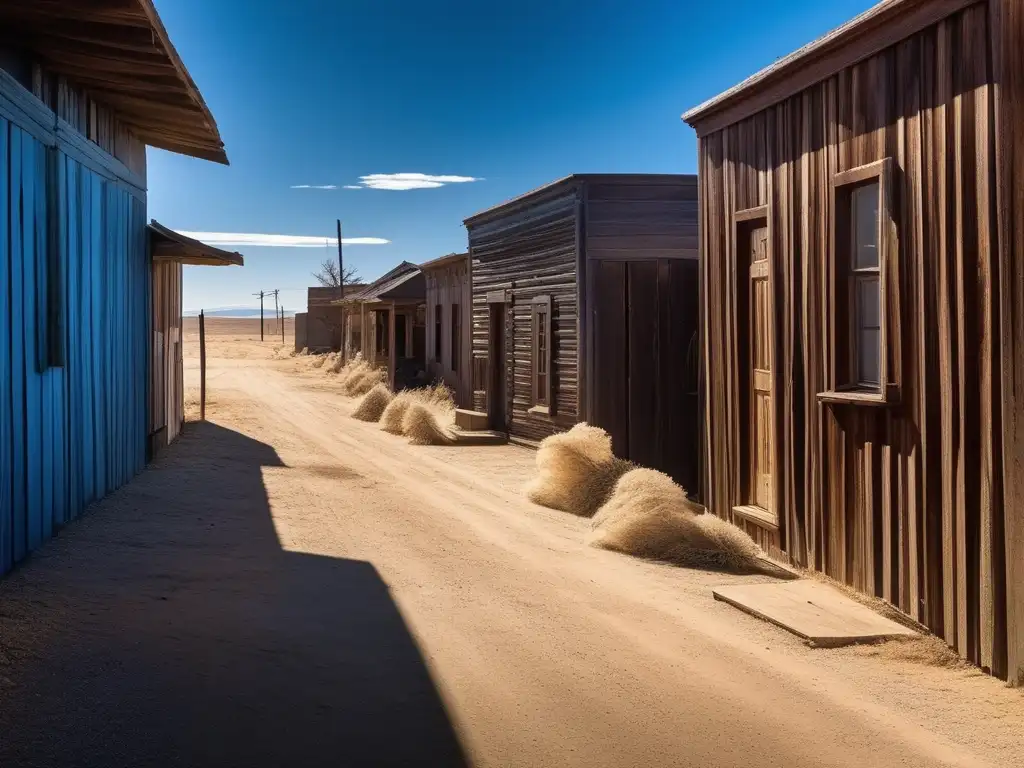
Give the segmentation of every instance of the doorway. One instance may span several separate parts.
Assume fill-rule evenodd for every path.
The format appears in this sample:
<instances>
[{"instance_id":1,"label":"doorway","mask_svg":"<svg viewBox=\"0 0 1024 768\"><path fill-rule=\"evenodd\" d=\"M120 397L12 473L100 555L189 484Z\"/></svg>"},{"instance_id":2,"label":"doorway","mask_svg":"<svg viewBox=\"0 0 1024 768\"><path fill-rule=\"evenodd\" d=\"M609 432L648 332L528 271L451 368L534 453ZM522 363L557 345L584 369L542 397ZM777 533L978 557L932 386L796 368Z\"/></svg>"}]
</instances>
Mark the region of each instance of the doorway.
<instances>
[{"instance_id":1,"label":"doorway","mask_svg":"<svg viewBox=\"0 0 1024 768\"><path fill-rule=\"evenodd\" d=\"M407 326L408 318L405 313L396 313L395 318L395 351L396 359L407 357L407 352L406 344L407 338Z\"/></svg>"},{"instance_id":2,"label":"doorway","mask_svg":"<svg viewBox=\"0 0 1024 768\"><path fill-rule=\"evenodd\" d=\"M490 429L502 432L508 432L507 405L506 318L506 303L488 303L489 317L488 359L489 363L487 394L487 403L488 425Z\"/></svg>"},{"instance_id":3,"label":"doorway","mask_svg":"<svg viewBox=\"0 0 1024 768\"><path fill-rule=\"evenodd\" d=\"M778 526L774 499L775 445L775 412L774 387L775 359L773 282L771 278L771 242L766 208L736 214L741 278L740 284L739 353L741 365L745 373L743 380L742 428L744 432L743 504L734 511L759 523Z\"/></svg>"}]
</instances>

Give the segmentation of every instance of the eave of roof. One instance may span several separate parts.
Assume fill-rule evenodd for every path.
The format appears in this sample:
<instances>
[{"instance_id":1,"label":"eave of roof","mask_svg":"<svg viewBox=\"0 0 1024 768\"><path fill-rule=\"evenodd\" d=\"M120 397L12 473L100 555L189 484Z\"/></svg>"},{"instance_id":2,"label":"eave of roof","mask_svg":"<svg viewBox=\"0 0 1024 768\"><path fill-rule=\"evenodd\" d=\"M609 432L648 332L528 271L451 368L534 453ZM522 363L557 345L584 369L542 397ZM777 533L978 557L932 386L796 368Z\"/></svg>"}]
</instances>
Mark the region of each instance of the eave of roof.
<instances>
[{"instance_id":1,"label":"eave of roof","mask_svg":"<svg viewBox=\"0 0 1024 768\"><path fill-rule=\"evenodd\" d=\"M391 270L366 286L361 290L353 294L332 302L336 304L354 302L375 301L384 297L387 292L392 290L420 273L420 267L413 263L404 261Z\"/></svg>"},{"instance_id":2,"label":"eave of roof","mask_svg":"<svg viewBox=\"0 0 1024 768\"><path fill-rule=\"evenodd\" d=\"M682 119L694 128L700 137L740 121L790 97L875 54L981 0L884 0L813 42L782 58L733 87L684 113Z\"/></svg>"},{"instance_id":3,"label":"eave of roof","mask_svg":"<svg viewBox=\"0 0 1024 768\"><path fill-rule=\"evenodd\" d=\"M244 266L244 257L240 253L227 251L211 246L180 234L153 220L148 225L151 242L151 255L154 260L163 260L179 262L183 264L210 266Z\"/></svg>"},{"instance_id":4,"label":"eave of roof","mask_svg":"<svg viewBox=\"0 0 1024 768\"><path fill-rule=\"evenodd\" d=\"M86 4L73 0L33 0L29 2L8 2L0 4L0 24L45 63L48 68L86 89L92 98L110 108L127 127L148 145L225 164L229 162L214 118L164 28L152 0L103 0Z\"/></svg>"},{"instance_id":5,"label":"eave of roof","mask_svg":"<svg viewBox=\"0 0 1024 768\"><path fill-rule=\"evenodd\" d=\"M426 262L419 264L420 269L425 271L445 267L460 262L464 262L468 260L468 253L454 253Z\"/></svg>"}]
</instances>

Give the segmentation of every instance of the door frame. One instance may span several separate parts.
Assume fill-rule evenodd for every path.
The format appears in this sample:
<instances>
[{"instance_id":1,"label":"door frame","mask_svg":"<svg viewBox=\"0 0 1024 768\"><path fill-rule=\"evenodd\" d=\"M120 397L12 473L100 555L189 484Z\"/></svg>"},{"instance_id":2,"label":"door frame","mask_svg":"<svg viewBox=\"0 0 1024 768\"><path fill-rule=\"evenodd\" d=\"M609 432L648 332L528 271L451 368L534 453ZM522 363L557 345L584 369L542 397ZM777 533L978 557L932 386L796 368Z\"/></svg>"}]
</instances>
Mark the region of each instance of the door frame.
<instances>
[{"instance_id":1,"label":"door frame","mask_svg":"<svg viewBox=\"0 0 1024 768\"><path fill-rule=\"evenodd\" d=\"M740 423L741 434L745 439L740 440L740 495L732 509L734 515L767 530L779 533L777 546L785 550L785 535L780 507L779 459L780 449L778 437L779 379L778 325L776 309L775 244L771 205L762 205L735 212L733 216L733 230L737 278L734 287L734 305L744 310L736 314L737 330L736 360L738 364L740 401L743 408ZM765 226L768 233L767 269L768 273L768 307L771 341L771 364L770 379L772 396L770 420L772 464L771 487L769 491L771 509L765 510L754 502L754 489L750 487L752 474L750 465L752 450L749 422L751 418L754 373L750 358L751 344L749 329L752 306L749 273L749 232ZM746 340L746 345L740 343L740 339Z\"/></svg>"},{"instance_id":2,"label":"door frame","mask_svg":"<svg viewBox=\"0 0 1024 768\"><path fill-rule=\"evenodd\" d=\"M508 320L507 301L489 301L487 305L488 309L488 368L486 404L489 429L501 432L509 432L510 428L509 422L507 368L507 324Z\"/></svg>"}]
</instances>

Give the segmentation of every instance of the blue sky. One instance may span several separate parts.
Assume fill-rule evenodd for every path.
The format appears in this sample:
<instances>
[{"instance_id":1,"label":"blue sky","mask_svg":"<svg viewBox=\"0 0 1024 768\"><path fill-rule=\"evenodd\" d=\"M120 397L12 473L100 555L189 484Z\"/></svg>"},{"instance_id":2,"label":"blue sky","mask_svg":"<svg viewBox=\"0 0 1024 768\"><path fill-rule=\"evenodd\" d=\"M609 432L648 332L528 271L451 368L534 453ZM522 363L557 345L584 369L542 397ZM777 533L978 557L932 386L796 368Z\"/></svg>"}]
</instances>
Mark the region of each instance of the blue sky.
<instances>
[{"instance_id":1,"label":"blue sky","mask_svg":"<svg viewBox=\"0 0 1024 768\"><path fill-rule=\"evenodd\" d=\"M464 217L571 172L696 172L695 136L680 119L681 113L873 5L873 0L722 0L716 3L663 0L622 1L518 0L514 3L399 0L157 0L157 7L176 46L217 119L232 165L225 167L152 149L149 155L149 215L174 229L197 232L333 237L336 217L343 220L345 237L381 238L389 244L345 246L345 259L369 280L403 260L424 261L465 248ZM334 249L244 246L245 269L186 267L184 308L251 305L253 291L280 288L285 306L302 310L311 273ZM405 190L373 188L413 185L385 176L400 173L479 179ZM337 189L292 189L299 185L334 185Z\"/></svg>"}]
</instances>

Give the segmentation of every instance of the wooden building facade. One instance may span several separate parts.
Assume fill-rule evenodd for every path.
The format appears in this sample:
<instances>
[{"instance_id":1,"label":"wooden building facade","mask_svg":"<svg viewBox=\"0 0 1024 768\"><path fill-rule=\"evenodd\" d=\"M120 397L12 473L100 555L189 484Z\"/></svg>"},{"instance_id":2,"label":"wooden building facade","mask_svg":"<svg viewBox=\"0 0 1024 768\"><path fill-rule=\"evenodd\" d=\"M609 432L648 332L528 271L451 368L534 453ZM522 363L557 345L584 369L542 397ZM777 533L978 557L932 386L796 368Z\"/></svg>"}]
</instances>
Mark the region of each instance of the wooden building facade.
<instances>
[{"instance_id":1,"label":"wooden building facade","mask_svg":"<svg viewBox=\"0 0 1024 768\"><path fill-rule=\"evenodd\" d=\"M148 227L149 247L151 259L151 298L152 314L149 393L149 445L150 457L158 453L176 439L184 423L184 386L182 324L182 295L183 265L202 266L244 266L244 258L240 253L222 250L185 236L152 220Z\"/></svg>"},{"instance_id":2,"label":"wooden building facade","mask_svg":"<svg viewBox=\"0 0 1024 768\"><path fill-rule=\"evenodd\" d=\"M337 302L345 308L344 327L344 343L346 349L354 349L369 363L386 371L388 384L394 389L400 389L416 381L422 381L425 365L425 311L426 291L424 275L417 264L403 262L377 280Z\"/></svg>"},{"instance_id":3,"label":"wooden building facade","mask_svg":"<svg viewBox=\"0 0 1024 768\"><path fill-rule=\"evenodd\" d=\"M768 551L883 598L933 630L964 656L998 676L1024 682L1024 492L1021 410L1024 353L1022 215L1022 12L1019 2L957 0L886 0L832 33L683 116L699 136L705 463L702 497L711 511L747 529Z\"/></svg>"},{"instance_id":4,"label":"wooden building facade","mask_svg":"<svg viewBox=\"0 0 1024 768\"><path fill-rule=\"evenodd\" d=\"M491 428L533 442L584 421L606 428L618 455L669 472L693 493L696 489L698 455L697 348L698 286L696 177L669 175L572 175L467 219L472 276L473 408L487 412Z\"/></svg>"},{"instance_id":5,"label":"wooden building facade","mask_svg":"<svg viewBox=\"0 0 1024 768\"><path fill-rule=\"evenodd\" d=\"M472 299L469 257L465 253L449 255L420 265L426 284L426 365L428 378L436 382L443 382L454 392L457 407L472 407L472 382L471 377L472 341L471 337Z\"/></svg>"},{"instance_id":6,"label":"wooden building facade","mask_svg":"<svg viewBox=\"0 0 1024 768\"><path fill-rule=\"evenodd\" d=\"M88 505L122 485L145 465L151 420L149 391L152 349L153 278L146 219L146 144L226 163L216 124L164 31L150 0L83 3L55 0L45 3L4 3L0 9L0 255L0 572L5 573Z\"/></svg>"}]
</instances>

